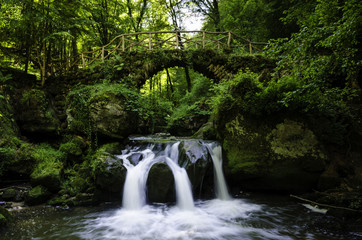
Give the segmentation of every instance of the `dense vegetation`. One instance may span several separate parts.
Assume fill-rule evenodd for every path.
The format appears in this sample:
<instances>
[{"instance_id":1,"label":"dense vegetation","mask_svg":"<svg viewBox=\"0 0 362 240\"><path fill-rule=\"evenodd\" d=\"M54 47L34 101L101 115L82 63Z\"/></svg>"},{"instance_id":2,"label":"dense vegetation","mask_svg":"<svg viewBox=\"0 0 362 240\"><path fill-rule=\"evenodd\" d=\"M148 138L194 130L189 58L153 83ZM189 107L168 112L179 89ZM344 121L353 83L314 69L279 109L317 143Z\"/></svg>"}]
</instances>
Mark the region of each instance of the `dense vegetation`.
<instances>
[{"instance_id":1,"label":"dense vegetation","mask_svg":"<svg viewBox=\"0 0 362 240\"><path fill-rule=\"evenodd\" d=\"M337 149L348 160L351 150L361 148L362 127L361 123L362 45L362 2L358 0L337 1L333 0L190 0L139 0L135 1L123 0L71 0L2 0L0 6L0 175L6 178L29 177L34 185L46 185L46 189L34 188L33 192L51 191L47 195L60 193L53 203L65 201L70 205L81 199L89 200L85 194L94 193L95 186L101 185L102 179L107 179L108 173L103 166L108 156L105 147L99 149L100 138L107 142L105 130L95 127L97 120L94 111L99 108L98 102L123 102L126 107L118 112L130 112L139 118L134 133L151 133L167 131L177 135L194 135L222 140L226 130L222 126L240 113L252 119L260 119L287 114L303 120L315 134L317 139L330 149ZM189 65L174 67L165 66L156 75L150 76L142 87L129 75L119 80L120 72L130 72L121 61L122 56L115 56L103 63L97 62L83 71L71 72L68 76L53 76L58 62L64 62L67 58L108 43L112 38L123 33L183 29L187 12L204 17L203 30L212 31L231 31L253 41L268 42L261 56L276 62L276 68L258 72L243 69L234 75L219 65L208 67L220 80L207 78ZM50 121L55 114L49 107L43 89L63 77L71 82L64 85L64 97L60 106L71 109L67 112L69 126L63 129L54 121L51 128L43 130L45 138L51 131L57 135L47 139L47 144L37 144L44 139L34 139L34 129L16 126L22 124L14 102L19 93L18 89L26 89L20 99L38 111ZM29 86L30 81L22 81L21 72L36 74L36 86ZM254 57L242 50L232 52L228 50L219 54ZM152 64L138 58L134 65L151 68ZM209 127L201 136L198 131L202 126ZM240 163L236 161L234 165L240 167ZM69 115L73 120L69 125ZM111 138L120 138L111 134Z\"/></svg>"}]
</instances>

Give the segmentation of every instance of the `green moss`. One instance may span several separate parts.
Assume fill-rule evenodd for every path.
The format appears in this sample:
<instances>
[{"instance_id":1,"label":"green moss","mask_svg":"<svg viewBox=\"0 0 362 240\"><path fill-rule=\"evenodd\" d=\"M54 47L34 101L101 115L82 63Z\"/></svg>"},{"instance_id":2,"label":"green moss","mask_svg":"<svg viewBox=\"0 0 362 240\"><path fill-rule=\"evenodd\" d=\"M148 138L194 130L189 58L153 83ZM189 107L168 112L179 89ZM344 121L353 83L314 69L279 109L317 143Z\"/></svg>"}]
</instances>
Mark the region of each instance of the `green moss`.
<instances>
[{"instance_id":1,"label":"green moss","mask_svg":"<svg viewBox=\"0 0 362 240\"><path fill-rule=\"evenodd\" d=\"M5 217L5 218L9 220L12 219L13 216L12 215L7 209L1 206L0 207L0 214Z\"/></svg>"},{"instance_id":2,"label":"green moss","mask_svg":"<svg viewBox=\"0 0 362 240\"><path fill-rule=\"evenodd\" d=\"M313 132L308 129L304 128L303 124L289 120L285 120L284 123L278 124L267 137L267 140L271 143L271 148L274 152L276 154L280 156L285 157L295 158L302 157L307 155L311 155L313 157L325 159L326 157L323 153L319 148L319 144Z\"/></svg>"},{"instance_id":3,"label":"green moss","mask_svg":"<svg viewBox=\"0 0 362 240\"><path fill-rule=\"evenodd\" d=\"M49 146L50 145L42 144L37 147L32 154L32 156L37 162L36 166L34 170L31 175L32 182L35 184L39 184L47 187L50 191L55 191L59 188L61 171L63 166L63 162L65 158L65 154L63 152L57 151Z\"/></svg>"},{"instance_id":4,"label":"green moss","mask_svg":"<svg viewBox=\"0 0 362 240\"><path fill-rule=\"evenodd\" d=\"M1 213L0 216L0 226L3 226L7 224L7 219L5 217L5 215L4 217Z\"/></svg>"},{"instance_id":5,"label":"green moss","mask_svg":"<svg viewBox=\"0 0 362 240\"><path fill-rule=\"evenodd\" d=\"M0 148L0 157L1 161L0 162L0 176L2 175L4 171L6 171L7 165L11 164L11 162L15 159L16 153L16 151L14 149L10 148Z\"/></svg>"},{"instance_id":6,"label":"green moss","mask_svg":"<svg viewBox=\"0 0 362 240\"><path fill-rule=\"evenodd\" d=\"M20 103L23 104L30 106L39 106L41 110L45 112L47 108L47 104L48 102L44 91L36 89L30 89L24 91L20 100Z\"/></svg>"},{"instance_id":7,"label":"green moss","mask_svg":"<svg viewBox=\"0 0 362 240\"><path fill-rule=\"evenodd\" d=\"M79 193L84 192L88 192L93 190L93 185L94 185L91 178L91 170L87 161L86 161L81 164L77 164L71 169L69 169L65 170L65 175L66 177L64 183L63 181L62 189L60 192L62 195L66 194L70 196L74 196Z\"/></svg>"},{"instance_id":8,"label":"green moss","mask_svg":"<svg viewBox=\"0 0 362 240\"><path fill-rule=\"evenodd\" d=\"M27 196L26 199L26 203L30 205L34 205L43 203L49 198L50 194L50 192L45 187L41 186L38 185L29 191Z\"/></svg>"},{"instance_id":9,"label":"green moss","mask_svg":"<svg viewBox=\"0 0 362 240\"><path fill-rule=\"evenodd\" d=\"M67 154L67 155L80 156L82 153L82 149L80 145L75 142L71 141L60 145L59 150L61 152L63 152Z\"/></svg>"},{"instance_id":10,"label":"green moss","mask_svg":"<svg viewBox=\"0 0 362 240\"><path fill-rule=\"evenodd\" d=\"M259 161L263 158L262 154L259 153L261 152L253 151L242 146L229 141L230 140L225 140L224 143L223 147L227 154L228 163L228 167L229 167L232 173L236 173L241 172L247 174L258 174L260 171L260 165Z\"/></svg>"},{"instance_id":11,"label":"green moss","mask_svg":"<svg viewBox=\"0 0 362 240\"><path fill-rule=\"evenodd\" d=\"M102 145L97 151L98 153L102 153L104 152L112 154L119 154L122 149L122 145L120 143L116 142L114 143L110 143Z\"/></svg>"}]
</instances>

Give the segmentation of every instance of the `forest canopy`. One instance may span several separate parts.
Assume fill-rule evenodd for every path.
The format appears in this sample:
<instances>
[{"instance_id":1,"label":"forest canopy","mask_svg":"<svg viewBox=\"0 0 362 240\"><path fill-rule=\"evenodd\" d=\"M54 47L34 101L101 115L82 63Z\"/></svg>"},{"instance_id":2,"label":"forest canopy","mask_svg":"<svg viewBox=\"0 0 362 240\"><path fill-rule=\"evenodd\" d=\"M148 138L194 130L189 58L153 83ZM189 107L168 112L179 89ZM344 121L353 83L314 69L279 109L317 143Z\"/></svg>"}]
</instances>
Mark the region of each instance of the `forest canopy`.
<instances>
[{"instance_id":1,"label":"forest canopy","mask_svg":"<svg viewBox=\"0 0 362 240\"><path fill-rule=\"evenodd\" d=\"M362 3L357 0L338 1L330 0L307 1L297 0L168 0L56 0L1 0L0 9L0 67L10 67L37 74L44 81L58 61L63 61L82 52L107 44L114 37L124 33L181 29L185 29L185 19L194 16L203 17L203 30L212 31L231 31L249 40L269 42L267 55L279 59L278 70L284 74L309 81L325 82L334 86L356 86L360 84L361 52L361 30Z\"/></svg>"}]
</instances>

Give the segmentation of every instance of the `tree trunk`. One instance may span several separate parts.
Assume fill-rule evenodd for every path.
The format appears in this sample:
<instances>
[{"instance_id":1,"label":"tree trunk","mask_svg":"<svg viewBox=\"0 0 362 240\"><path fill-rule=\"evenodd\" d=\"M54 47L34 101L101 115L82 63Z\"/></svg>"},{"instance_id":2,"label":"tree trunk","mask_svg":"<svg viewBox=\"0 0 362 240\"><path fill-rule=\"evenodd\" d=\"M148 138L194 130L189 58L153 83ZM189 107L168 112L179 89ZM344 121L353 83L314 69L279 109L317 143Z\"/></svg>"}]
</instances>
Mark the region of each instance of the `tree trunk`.
<instances>
[{"instance_id":1,"label":"tree trunk","mask_svg":"<svg viewBox=\"0 0 362 240\"><path fill-rule=\"evenodd\" d=\"M191 92L191 80L189 72L189 70L188 66L186 66L184 67L185 73L185 75L187 83L187 88L188 92Z\"/></svg>"}]
</instances>

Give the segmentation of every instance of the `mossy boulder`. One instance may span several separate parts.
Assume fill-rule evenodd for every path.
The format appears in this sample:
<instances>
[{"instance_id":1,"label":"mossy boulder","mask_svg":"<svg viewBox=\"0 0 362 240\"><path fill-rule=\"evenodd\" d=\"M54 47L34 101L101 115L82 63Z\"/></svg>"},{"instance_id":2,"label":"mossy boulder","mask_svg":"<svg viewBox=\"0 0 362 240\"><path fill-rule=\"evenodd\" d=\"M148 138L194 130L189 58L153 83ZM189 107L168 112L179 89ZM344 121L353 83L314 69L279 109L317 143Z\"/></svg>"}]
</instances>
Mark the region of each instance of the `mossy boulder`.
<instances>
[{"instance_id":1,"label":"mossy boulder","mask_svg":"<svg viewBox=\"0 0 362 240\"><path fill-rule=\"evenodd\" d=\"M12 217L11 213L4 208L5 207L0 206L0 227L6 225L12 218Z\"/></svg>"},{"instance_id":2,"label":"mossy boulder","mask_svg":"<svg viewBox=\"0 0 362 240\"><path fill-rule=\"evenodd\" d=\"M126 175L126 169L123 165L122 160L115 157L114 152L118 150L118 154L123 149L119 149L120 145L117 143L112 144L106 144L101 147L97 151L90 159L90 165L92 169L92 175L93 175L97 191L100 193L105 193L117 195L119 197L121 196Z\"/></svg>"},{"instance_id":3,"label":"mossy boulder","mask_svg":"<svg viewBox=\"0 0 362 240\"><path fill-rule=\"evenodd\" d=\"M83 153L89 146L84 138L83 138L79 136L73 136L69 141L64 143L59 146L59 151L65 154L66 156L67 161L71 164L75 162L79 162L82 161L82 157Z\"/></svg>"},{"instance_id":4,"label":"mossy boulder","mask_svg":"<svg viewBox=\"0 0 362 240\"><path fill-rule=\"evenodd\" d=\"M172 172L170 168L166 164L162 163L157 163L152 166L149 172L147 183L147 188L148 200L152 202L168 202L175 201L175 196L174 177Z\"/></svg>"},{"instance_id":5,"label":"mossy boulder","mask_svg":"<svg viewBox=\"0 0 362 240\"><path fill-rule=\"evenodd\" d=\"M327 158L321 145L312 131L305 126L302 122L286 119L277 121L273 118L264 120L247 118L240 114L233 119L227 122L223 131L224 137L223 146L226 153L227 161L227 166L226 170L232 182L238 182L243 189L260 190L286 191L290 192L303 191L307 191L317 187L318 180L325 167Z\"/></svg>"},{"instance_id":6,"label":"mossy boulder","mask_svg":"<svg viewBox=\"0 0 362 240\"><path fill-rule=\"evenodd\" d=\"M137 113L131 110L131 104L135 104L135 96L130 92L126 92L124 87L122 85L112 84L98 84L85 87L79 90L74 90L68 95L67 102L67 118L68 128L70 131L83 134L87 136L90 134L95 133L100 137L107 138L122 139L126 138L131 133L135 132L138 126L138 117Z\"/></svg>"},{"instance_id":7,"label":"mossy boulder","mask_svg":"<svg viewBox=\"0 0 362 240\"><path fill-rule=\"evenodd\" d=\"M18 90L14 97L15 107L15 117L21 131L30 134L57 135L60 129L60 122L56 116L55 111L52 106L50 101L45 91L38 89L21 89L23 90Z\"/></svg>"},{"instance_id":8,"label":"mossy boulder","mask_svg":"<svg viewBox=\"0 0 362 240\"><path fill-rule=\"evenodd\" d=\"M214 140L218 137L216 137L216 133L215 128L213 122L207 122L199 128L199 129L195 134L194 132L193 138L195 138L207 140Z\"/></svg>"},{"instance_id":9,"label":"mossy boulder","mask_svg":"<svg viewBox=\"0 0 362 240\"><path fill-rule=\"evenodd\" d=\"M38 146L32 154L33 158L36 159L37 164L34 170L30 176L31 178L31 182L33 186L40 185L46 187L49 191L54 192L59 191L61 184L61 173L63 166L63 162L65 158L65 154L61 152L54 149L48 145L42 145Z\"/></svg>"},{"instance_id":10,"label":"mossy boulder","mask_svg":"<svg viewBox=\"0 0 362 240\"><path fill-rule=\"evenodd\" d=\"M179 165L186 170L192 186L193 192L196 194L203 194L210 190L209 186L213 187L213 166L209 150L205 144L199 140L185 140L180 143L179 148Z\"/></svg>"},{"instance_id":11,"label":"mossy boulder","mask_svg":"<svg viewBox=\"0 0 362 240\"><path fill-rule=\"evenodd\" d=\"M38 185L29 191L26 197L25 202L26 204L31 205L36 205L44 203L50 198L51 194L48 190L48 189L43 186Z\"/></svg>"},{"instance_id":12,"label":"mossy boulder","mask_svg":"<svg viewBox=\"0 0 362 240\"><path fill-rule=\"evenodd\" d=\"M7 141L0 147L0 159L3 161L0 161L0 175L8 178L27 179L33 170L36 160L32 157L32 153L35 149L34 145L28 143L23 141L16 137L8 137L8 138L3 139Z\"/></svg>"}]
</instances>

